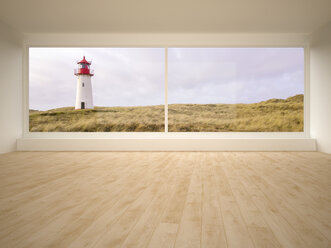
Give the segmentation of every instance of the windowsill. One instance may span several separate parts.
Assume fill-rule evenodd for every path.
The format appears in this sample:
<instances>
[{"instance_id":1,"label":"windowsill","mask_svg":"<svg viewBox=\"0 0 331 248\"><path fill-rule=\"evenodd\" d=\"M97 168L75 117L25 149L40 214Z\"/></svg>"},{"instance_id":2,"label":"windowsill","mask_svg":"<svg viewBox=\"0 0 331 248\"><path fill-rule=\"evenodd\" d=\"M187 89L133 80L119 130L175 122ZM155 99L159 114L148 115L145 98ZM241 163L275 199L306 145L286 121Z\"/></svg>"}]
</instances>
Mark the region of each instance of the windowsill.
<instances>
[{"instance_id":1,"label":"windowsill","mask_svg":"<svg viewBox=\"0 0 331 248\"><path fill-rule=\"evenodd\" d=\"M101 138L95 137L78 137L74 138L70 137L45 137L27 137L17 140L17 150L20 151L316 151L316 143L315 139L300 137L290 137L286 138L274 137L257 137L253 138L217 137L195 137L191 136L183 137L173 137L167 136L161 137L131 137L105 137Z\"/></svg>"},{"instance_id":2,"label":"windowsill","mask_svg":"<svg viewBox=\"0 0 331 248\"><path fill-rule=\"evenodd\" d=\"M224 138L237 138L241 139L246 138L309 138L309 134L306 132L29 132L24 134L24 138L86 138L110 139L113 138L130 138L128 139L137 138L161 138L165 139L182 138L188 139L203 138L215 139Z\"/></svg>"}]
</instances>

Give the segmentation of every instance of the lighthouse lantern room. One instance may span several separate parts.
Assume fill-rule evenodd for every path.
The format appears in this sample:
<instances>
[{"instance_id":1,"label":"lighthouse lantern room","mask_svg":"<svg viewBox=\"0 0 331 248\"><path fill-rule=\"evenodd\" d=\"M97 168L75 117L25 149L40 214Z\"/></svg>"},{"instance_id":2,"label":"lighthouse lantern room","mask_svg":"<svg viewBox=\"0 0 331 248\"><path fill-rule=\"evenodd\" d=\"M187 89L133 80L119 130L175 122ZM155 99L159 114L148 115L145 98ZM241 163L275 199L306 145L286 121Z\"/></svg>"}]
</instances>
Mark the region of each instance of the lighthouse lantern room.
<instances>
[{"instance_id":1,"label":"lighthouse lantern room","mask_svg":"<svg viewBox=\"0 0 331 248\"><path fill-rule=\"evenodd\" d=\"M90 69L91 61L87 61L84 56L82 60L78 62L77 61L78 67L79 68L74 70L74 73L77 77L76 102L75 107L75 109L93 109L92 87L91 82L91 78L94 74L93 70Z\"/></svg>"}]
</instances>

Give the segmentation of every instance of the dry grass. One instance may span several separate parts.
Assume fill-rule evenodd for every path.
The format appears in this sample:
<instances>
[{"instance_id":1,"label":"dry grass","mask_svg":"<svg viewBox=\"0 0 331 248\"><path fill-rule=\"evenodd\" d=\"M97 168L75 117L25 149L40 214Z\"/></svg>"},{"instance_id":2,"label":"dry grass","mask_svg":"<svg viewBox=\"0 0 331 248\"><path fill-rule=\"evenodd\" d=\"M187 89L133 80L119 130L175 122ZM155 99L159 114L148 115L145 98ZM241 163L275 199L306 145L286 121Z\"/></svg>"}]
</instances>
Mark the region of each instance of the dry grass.
<instances>
[{"instance_id":1,"label":"dry grass","mask_svg":"<svg viewBox=\"0 0 331 248\"><path fill-rule=\"evenodd\" d=\"M130 107L94 107L96 109L76 110L72 107L60 108L47 111L30 111L30 132L145 132L143 131L150 132L164 131L164 106L158 106Z\"/></svg>"},{"instance_id":2,"label":"dry grass","mask_svg":"<svg viewBox=\"0 0 331 248\"><path fill-rule=\"evenodd\" d=\"M303 94L285 99L272 99L263 102L251 104L209 104L205 105L195 104L187 104L169 105L169 131L184 132L218 132L216 131L229 132L233 131L240 132L303 132Z\"/></svg>"},{"instance_id":3,"label":"dry grass","mask_svg":"<svg viewBox=\"0 0 331 248\"><path fill-rule=\"evenodd\" d=\"M169 131L174 132L229 132L233 131L240 132L303 132L303 94L285 99L272 99L263 102L251 104L173 104L169 105ZM30 131L33 132L160 132L164 131L164 106L158 106L128 107L97 107L92 110L76 110L72 107L62 108L46 111L30 111Z\"/></svg>"}]
</instances>

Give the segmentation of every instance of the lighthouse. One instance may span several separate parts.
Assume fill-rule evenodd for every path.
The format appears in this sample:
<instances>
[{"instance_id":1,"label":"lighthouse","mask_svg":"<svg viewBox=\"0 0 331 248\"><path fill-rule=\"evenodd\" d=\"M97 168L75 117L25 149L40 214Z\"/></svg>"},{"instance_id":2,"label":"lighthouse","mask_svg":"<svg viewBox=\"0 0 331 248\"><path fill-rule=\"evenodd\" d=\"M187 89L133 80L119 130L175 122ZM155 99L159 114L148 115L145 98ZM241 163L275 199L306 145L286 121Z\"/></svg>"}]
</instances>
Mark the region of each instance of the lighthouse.
<instances>
[{"instance_id":1,"label":"lighthouse","mask_svg":"<svg viewBox=\"0 0 331 248\"><path fill-rule=\"evenodd\" d=\"M77 77L76 102L75 107L75 109L93 109L93 102L92 91L91 78L94 74L93 70L90 69L91 61L87 61L84 56L82 60L78 62L77 61L78 67L79 68L74 70L74 73Z\"/></svg>"}]
</instances>

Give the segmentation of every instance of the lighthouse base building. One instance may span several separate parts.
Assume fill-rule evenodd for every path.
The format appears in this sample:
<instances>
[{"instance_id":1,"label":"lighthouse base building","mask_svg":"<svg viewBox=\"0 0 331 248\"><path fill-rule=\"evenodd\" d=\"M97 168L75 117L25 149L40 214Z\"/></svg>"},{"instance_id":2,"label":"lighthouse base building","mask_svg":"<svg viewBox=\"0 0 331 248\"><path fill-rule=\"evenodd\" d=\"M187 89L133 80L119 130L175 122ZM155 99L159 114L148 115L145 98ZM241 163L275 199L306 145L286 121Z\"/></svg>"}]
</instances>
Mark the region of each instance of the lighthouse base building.
<instances>
[{"instance_id":1,"label":"lighthouse base building","mask_svg":"<svg viewBox=\"0 0 331 248\"><path fill-rule=\"evenodd\" d=\"M90 69L91 62L86 60L84 55L83 60L82 60L78 62L79 68L75 70L75 74L77 77L77 84L75 109L94 109L93 102L92 90L91 77L94 75L93 70Z\"/></svg>"},{"instance_id":2,"label":"lighthouse base building","mask_svg":"<svg viewBox=\"0 0 331 248\"><path fill-rule=\"evenodd\" d=\"M87 75L78 75L77 84L76 96L76 100L75 109L92 109L94 108L93 103L92 93L91 76Z\"/></svg>"}]
</instances>

